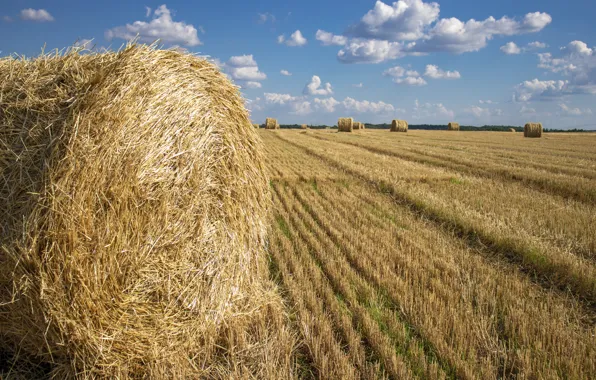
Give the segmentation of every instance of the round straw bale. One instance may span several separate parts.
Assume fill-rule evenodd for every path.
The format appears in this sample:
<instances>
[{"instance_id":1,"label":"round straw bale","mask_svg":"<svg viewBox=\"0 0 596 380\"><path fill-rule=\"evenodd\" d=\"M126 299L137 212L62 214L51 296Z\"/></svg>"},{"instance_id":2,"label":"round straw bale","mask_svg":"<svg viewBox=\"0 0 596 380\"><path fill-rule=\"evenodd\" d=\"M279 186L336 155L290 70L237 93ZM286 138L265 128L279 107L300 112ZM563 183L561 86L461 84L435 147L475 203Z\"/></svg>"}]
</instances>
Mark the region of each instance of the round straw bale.
<instances>
[{"instance_id":1,"label":"round straw bale","mask_svg":"<svg viewBox=\"0 0 596 380\"><path fill-rule=\"evenodd\" d=\"M307 124L302 124L301 127L301 129L308 129L308 128Z\"/></svg>"},{"instance_id":2,"label":"round straw bale","mask_svg":"<svg viewBox=\"0 0 596 380\"><path fill-rule=\"evenodd\" d=\"M543 129L542 124L540 123L526 123L524 127L524 137L534 138L538 138L542 137Z\"/></svg>"},{"instance_id":3,"label":"round straw bale","mask_svg":"<svg viewBox=\"0 0 596 380\"><path fill-rule=\"evenodd\" d=\"M408 125L407 121L394 119L393 121L392 119L392 123L390 131L393 132L407 132L408 130Z\"/></svg>"},{"instance_id":4,"label":"round straw bale","mask_svg":"<svg viewBox=\"0 0 596 380\"><path fill-rule=\"evenodd\" d=\"M119 52L79 54L77 49L29 60L9 58L0 59L0 304L0 352L15 352L52 365L52 376L64 378L77 376L111 378L197 378L218 370L213 362L224 338L235 335L234 351L248 337L247 333L231 331L241 325L253 330L262 318L253 318L273 304L266 292L266 264L263 252L269 197L261 145L238 90L214 65L193 55L131 44Z\"/></svg>"},{"instance_id":5,"label":"round straw bale","mask_svg":"<svg viewBox=\"0 0 596 380\"><path fill-rule=\"evenodd\" d=\"M513 128L510 128L509 131L511 132L515 132L517 131Z\"/></svg>"},{"instance_id":6,"label":"round straw bale","mask_svg":"<svg viewBox=\"0 0 596 380\"><path fill-rule=\"evenodd\" d=\"M258 124L253 124L253 127L256 128L260 128L260 125Z\"/></svg>"},{"instance_id":7,"label":"round straw bale","mask_svg":"<svg viewBox=\"0 0 596 380\"><path fill-rule=\"evenodd\" d=\"M341 132L352 132L354 127L354 123L353 118L349 117L347 118L339 118L338 121L338 131Z\"/></svg>"},{"instance_id":8,"label":"round straw bale","mask_svg":"<svg viewBox=\"0 0 596 380\"><path fill-rule=\"evenodd\" d=\"M279 129L279 125L276 119L272 118L266 118L265 127L267 129Z\"/></svg>"},{"instance_id":9,"label":"round straw bale","mask_svg":"<svg viewBox=\"0 0 596 380\"><path fill-rule=\"evenodd\" d=\"M450 122L449 124L448 122L448 130L453 131L459 131L460 129L460 125L458 123L454 122Z\"/></svg>"}]
</instances>

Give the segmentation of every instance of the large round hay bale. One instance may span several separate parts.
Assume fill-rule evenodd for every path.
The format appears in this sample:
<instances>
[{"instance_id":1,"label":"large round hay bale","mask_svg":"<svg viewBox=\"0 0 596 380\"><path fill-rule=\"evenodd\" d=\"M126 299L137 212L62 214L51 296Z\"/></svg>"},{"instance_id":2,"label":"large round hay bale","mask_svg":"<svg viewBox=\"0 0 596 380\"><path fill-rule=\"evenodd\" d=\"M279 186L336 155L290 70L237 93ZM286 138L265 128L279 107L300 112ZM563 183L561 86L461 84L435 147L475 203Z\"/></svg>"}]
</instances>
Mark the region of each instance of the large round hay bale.
<instances>
[{"instance_id":1,"label":"large round hay bale","mask_svg":"<svg viewBox=\"0 0 596 380\"><path fill-rule=\"evenodd\" d=\"M276 119L272 118L266 118L265 127L265 129L278 129L280 128L278 123Z\"/></svg>"},{"instance_id":2,"label":"large round hay bale","mask_svg":"<svg viewBox=\"0 0 596 380\"><path fill-rule=\"evenodd\" d=\"M539 138L541 137L543 132L543 128L541 123L526 123L524 127L524 137L535 138Z\"/></svg>"},{"instance_id":3,"label":"large round hay bale","mask_svg":"<svg viewBox=\"0 0 596 380\"><path fill-rule=\"evenodd\" d=\"M392 132L407 132L408 130L408 125L407 121L394 119L392 122L390 130Z\"/></svg>"},{"instance_id":4,"label":"large round hay bale","mask_svg":"<svg viewBox=\"0 0 596 380\"><path fill-rule=\"evenodd\" d=\"M511 128L510 127L509 132L515 132L517 131L513 128Z\"/></svg>"},{"instance_id":5,"label":"large round hay bale","mask_svg":"<svg viewBox=\"0 0 596 380\"><path fill-rule=\"evenodd\" d=\"M354 122L353 127L354 130L360 130L364 129L364 124L361 122Z\"/></svg>"},{"instance_id":6,"label":"large round hay bale","mask_svg":"<svg viewBox=\"0 0 596 380\"><path fill-rule=\"evenodd\" d=\"M248 336L263 321L260 315L275 303L267 297L266 263L263 252L269 196L260 139L252 126L239 91L213 64L192 55L131 44L119 52L80 55L75 48L64 55L44 56L30 60L0 59L0 299L0 357L9 352L50 364L52 376L59 378L190 378L225 376L221 368L235 363L230 358L214 363L226 343L238 358L260 349ZM262 367L263 357L253 367Z\"/></svg>"},{"instance_id":7,"label":"large round hay bale","mask_svg":"<svg viewBox=\"0 0 596 380\"><path fill-rule=\"evenodd\" d=\"M448 130L453 131L459 131L460 129L460 125L458 123L454 122L450 122L449 124L448 122Z\"/></svg>"},{"instance_id":8,"label":"large round hay bale","mask_svg":"<svg viewBox=\"0 0 596 380\"><path fill-rule=\"evenodd\" d=\"M308 129L308 125L306 124L302 124L301 127L301 129Z\"/></svg>"},{"instance_id":9,"label":"large round hay bale","mask_svg":"<svg viewBox=\"0 0 596 380\"><path fill-rule=\"evenodd\" d=\"M353 131L354 123L353 118L349 117L347 118L339 118L338 121L338 131L341 132L351 132Z\"/></svg>"}]
</instances>

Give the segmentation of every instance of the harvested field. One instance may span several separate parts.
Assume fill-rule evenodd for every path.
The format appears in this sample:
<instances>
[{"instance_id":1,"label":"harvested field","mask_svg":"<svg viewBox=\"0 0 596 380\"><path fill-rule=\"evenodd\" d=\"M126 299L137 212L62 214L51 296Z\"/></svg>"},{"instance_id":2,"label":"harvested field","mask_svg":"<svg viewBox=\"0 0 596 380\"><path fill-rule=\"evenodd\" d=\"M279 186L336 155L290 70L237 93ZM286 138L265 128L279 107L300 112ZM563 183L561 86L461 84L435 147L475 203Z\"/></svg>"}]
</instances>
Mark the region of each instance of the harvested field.
<instances>
[{"instance_id":1,"label":"harvested field","mask_svg":"<svg viewBox=\"0 0 596 380\"><path fill-rule=\"evenodd\" d=\"M524 139L521 134L486 132L409 131L407 135L370 129L366 135L330 133L314 130L309 135L287 130L275 135L263 133L274 204L270 220L269 246L271 276L277 281L291 313L295 314L297 331L305 347L299 371L321 378L453 378L476 379L519 378L590 378L596 371L596 134L545 134L541 140Z\"/></svg>"}]
</instances>

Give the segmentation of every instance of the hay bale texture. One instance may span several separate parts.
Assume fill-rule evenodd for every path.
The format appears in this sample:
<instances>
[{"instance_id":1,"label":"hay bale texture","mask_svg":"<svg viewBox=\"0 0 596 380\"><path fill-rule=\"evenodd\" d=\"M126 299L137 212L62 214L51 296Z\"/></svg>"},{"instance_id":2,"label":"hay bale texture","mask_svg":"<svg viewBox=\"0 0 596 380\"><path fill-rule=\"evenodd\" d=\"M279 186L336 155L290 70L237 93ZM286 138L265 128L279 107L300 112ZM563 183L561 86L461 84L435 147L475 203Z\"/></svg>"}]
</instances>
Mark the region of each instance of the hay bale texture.
<instances>
[{"instance_id":1,"label":"hay bale texture","mask_svg":"<svg viewBox=\"0 0 596 380\"><path fill-rule=\"evenodd\" d=\"M338 121L338 131L341 132L352 132L354 127L354 123L353 118L349 117L350 118L339 118Z\"/></svg>"},{"instance_id":2,"label":"hay bale texture","mask_svg":"<svg viewBox=\"0 0 596 380\"><path fill-rule=\"evenodd\" d=\"M258 124L253 124L253 127L256 128L260 128L260 125Z\"/></svg>"},{"instance_id":3,"label":"hay bale texture","mask_svg":"<svg viewBox=\"0 0 596 380\"><path fill-rule=\"evenodd\" d=\"M511 132L515 132L517 131L513 128L510 128L509 131Z\"/></svg>"},{"instance_id":4,"label":"hay bale texture","mask_svg":"<svg viewBox=\"0 0 596 380\"><path fill-rule=\"evenodd\" d=\"M252 126L239 91L212 63L188 54L131 44L119 52L80 54L77 49L31 59L1 58L0 62L0 353L15 353L34 362L51 363L51 376L58 378L183 378L216 377L228 372L240 356L258 355L261 340L250 336L263 321L263 312L278 307L266 281L266 265L263 249L267 221L268 187L260 139ZM261 358L245 366L259 368L265 359ZM265 355L275 363L277 348Z\"/></svg>"},{"instance_id":5,"label":"hay bale texture","mask_svg":"<svg viewBox=\"0 0 596 380\"><path fill-rule=\"evenodd\" d=\"M453 131L459 131L460 129L460 125L458 123L454 122L450 122L449 124L448 122L448 130Z\"/></svg>"},{"instance_id":6,"label":"hay bale texture","mask_svg":"<svg viewBox=\"0 0 596 380\"><path fill-rule=\"evenodd\" d=\"M526 123L524 127L524 137L533 138L538 138L542 137L543 129L542 124L540 123Z\"/></svg>"},{"instance_id":7,"label":"hay bale texture","mask_svg":"<svg viewBox=\"0 0 596 380\"><path fill-rule=\"evenodd\" d=\"M301 129L308 129L308 128L307 124L302 124L301 127Z\"/></svg>"},{"instance_id":8,"label":"hay bale texture","mask_svg":"<svg viewBox=\"0 0 596 380\"><path fill-rule=\"evenodd\" d=\"M265 127L267 129L279 129L280 127L276 119L272 118L266 118Z\"/></svg>"},{"instance_id":9,"label":"hay bale texture","mask_svg":"<svg viewBox=\"0 0 596 380\"><path fill-rule=\"evenodd\" d=\"M407 132L408 130L408 125L407 121L394 119L392 122L390 130L392 132Z\"/></svg>"},{"instance_id":10,"label":"hay bale texture","mask_svg":"<svg viewBox=\"0 0 596 380\"><path fill-rule=\"evenodd\" d=\"M360 130L364 129L364 124L361 122L354 122L353 127L354 130Z\"/></svg>"}]
</instances>

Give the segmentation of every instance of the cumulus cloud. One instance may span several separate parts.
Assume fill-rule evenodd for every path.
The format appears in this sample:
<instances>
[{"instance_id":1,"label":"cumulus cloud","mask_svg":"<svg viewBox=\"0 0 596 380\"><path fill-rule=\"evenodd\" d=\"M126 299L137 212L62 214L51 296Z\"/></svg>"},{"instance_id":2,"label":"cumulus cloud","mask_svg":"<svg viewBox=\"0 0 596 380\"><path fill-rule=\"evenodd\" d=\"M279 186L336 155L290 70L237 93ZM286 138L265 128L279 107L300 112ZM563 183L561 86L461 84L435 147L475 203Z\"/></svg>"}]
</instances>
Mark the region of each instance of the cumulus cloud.
<instances>
[{"instance_id":1,"label":"cumulus cloud","mask_svg":"<svg viewBox=\"0 0 596 380\"><path fill-rule=\"evenodd\" d=\"M132 23L110 29L105 32L105 38L109 41L115 38L126 40L134 39L138 35L140 41L150 43L158 39L165 43L176 44L187 46L197 46L203 44L198 37L197 29L193 25L182 22L173 21L171 12L164 3L154 11L153 18L150 22L140 21L136 21Z\"/></svg>"},{"instance_id":2,"label":"cumulus cloud","mask_svg":"<svg viewBox=\"0 0 596 380\"><path fill-rule=\"evenodd\" d=\"M344 45L336 57L343 63L378 63L402 57L406 55L422 55L434 52L460 53L477 51L485 47L494 36L508 36L538 32L552 22L552 18L549 14L540 12L528 13L521 19L516 19L505 16L498 19L491 16L479 21L473 19L462 21L454 17L443 19L439 18L439 5L434 2L425 3L421 0L399 0L390 5L378 0L372 9L366 13L358 23L349 26L344 36L335 35L329 32L321 31L317 38L325 45Z\"/></svg>"},{"instance_id":3,"label":"cumulus cloud","mask_svg":"<svg viewBox=\"0 0 596 380\"><path fill-rule=\"evenodd\" d=\"M20 15L21 19L28 21L43 22L49 22L54 21L54 17L50 13L44 9L37 9L39 10L29 8L21 10Z\"/></svg>"},{"instance_id":4,"label":"cumulus cloud","mask_svg":"<svg viewBox=\"0 0 596 380\"><path fill-rule=\"evenodd\" d=\"M485 108L477 106L472 106L465 109L464 108L464 112L474 115L477 118L488 118L492 116L502 116L504 112L500 109L495 109Z\"/></svg>"},{"instance_id":5,"label":"cumulus cloud","mask_svg":"<svg viewBox=\"0 0 596 380\"><path fill-rule=\"evenodd\" d=\"M324 31L319 29L316 33L316 39L322 42L322 45L326 46L333 45L344 46L347 42L347 37L339 35L335 35L329 32Z\"/></svg>"},{"instance_id":6,"label":"cumulus cloud","mask_svg":"<svg viewBox=\"0 0 596 380\"><path fill-rule=\"evenodd\" d=\"M421 77L420 77L418 72L414 70L407 70L404 68L399 66L395 66L384 71L382 75L391 77L393 82L397 84L415 86L422 86L428 83Z\"/></svg>"},{"instance_id":7,"label":"cumulus cloud","mask_svg":"<svg viewBox=\"0 0 596 380\"><path fill-rule=\"evenodd\" d=\"M533 51L540 49L546 48L548 45L544 43L536 41L529 43L524 47L520 47L513 42L509 42L499 48L504 53L508 55L515 55L520 54L524 52Z\"/></svg>"},{"instance_id":8,"label":"cumulus cloud","mask_svg":"<svg viewBox=\"0 0 596 380\"><path fill-rule=\"evenodd\" d=\"M423 37L425 27L429 26L432 22L436 21L439 15L439 4L435 3L425 3L421 0L400 0L389 5L377 0L373 9L366 13L357 24L353 25L348 28L348 35L358 38L362 38L393 41L408 40L415 40Z\"/></svg>"},{"instance_id":9,"label":"cumulus cloud","mask_svg":"<svg viewBox=\"0 0 596 380\"><path fill-rule=\"evenodd\" d=\"M303 36L300 30L296 30L295 32L291 34L289 39L286 39L285 35L282 35L278 36L277 40L279 44L285 44L285 45L294 47L299 46L303 46L307 44L307 39L303 37Z\"/></svg>"},{"instance_id":10,"label":"cumulus cloud","mask_svg":"<svg viewBox=\"0 0 596 380\"><path fill-rule=\"evenodd\" d=\"M264 12L266 13L258 13L258 18L257 22L260 24L265 24L263 23L269 22L273 23L276 21L276 17L272 14L268 12Z\"/></svg>"},{"instance_id":11,"label":"cumulus cloud","mask_svg":"<svg viewBox=\"0 0 596 380\"><path fill-rule=\"evenodd\" d=\"M539 63L538 67L548 70L554 73L559 73L570 78L568 89L571 93L583 93L596 94L596 48L590 48L585 42L576 40L571 42L566 46L561 48L558 55L554 56L550 53L546 53L538 54L539 59Z\"/></svg>"},{"instance_id":12,"label":"cumulus cloud","mask_svg":"<svg viewBox=\"0 0 596 380\"><path fill-rule=\"evenodd\" d=\"M417 98L415 101L415 105L412 116L416 119L427 118L440 117L444 117L453 118L456 114L451 110L447 109L442 103L420 103Z\"/></svg>"},{"instance_id":13,"label":"cumulus cloud","mask_svg":"<svg viewBox=\"0 0 596 380\"><path fill-rule=\"evenodd\" d=\"M322 110L325 112L330 113L335 112L336 108L336 106L340 104L341 103L332 97L329 98L323 98L325 99L316 98L314 99L315 107L318 110Z\"/></svg>"},{"instance_id":14,"label":"cumulus cloud","mask_svg":"<svg viewBox=\"0 0 596 380\"><path fill-rule=\"evenodd\" d=\"M552 80L542 81L538 79L534 79L529 81L525 81L519 84L515 87L515 91L513 95L513 100L517 102L525 102L533 100L546 100L560 97L568 93L569 93L568 86L568 81L558 80Z\"/></svg>"},{"instance_id":15,"label":"cumulus cloud","mask_svg":"<svg viewBox=\"0 0 596 380\"><path fill-rule=\"evenodd\" d=\"M290 113L298 115L306 115L312 113L311 103L308 101L301 101L293 103L292 102L291 107L292 111Z\"/></svg>"},{"instance_id":16,"label":"cumulus cloud","mask_svg":"<svg viewBox=\"0 0 596 380\"><path fill-rule=\"evenodd\" d=\"M560 115L565 116L577 116L588 115L592 115L592 110L589 108L584 109L576 108L569 107L568 105L564 103L560 103L559 106L560 110Z\"/></svg>"},{"instance_id":17,"label":"cumulus cloud","mask_svg":"<svg viewBox=\"0 0 596 380\"><path fill-rule=\"evenodd\" d=\"M291 73L287 70L282 70L281 69L280 74L286 76L290 76L293 74Z\"/></svg>"},{"instance_id":18,"label":"cumulus cloud","mask_svg":"<svg viewBox=\"0 0 596 380\"><path fill-rule=\"evenodd\" d=\"M243 55L239 56L231 56L227 62L223 63L216 59L212 61L226 73L235 81L239 83L241 87L254 89L263 87L260 81L267 79L266 74L259 71L258 64L252 55Z\"/></svg>"},{"instance_id":19,"label":"cumulus cloud","mask_svg":"<svg viewBox=\"0 0 596 380\"><path fill-rule=\"evenodd\" d=\"M325 83L321 89L322 82L319 76L314 75L309 83L305 87L302 94L309 95L318 95L327 96L333 94L332 87L330 83Z\"/></svg>"},{"instance_id":20,"label":"cumulus cloud","mask_svg":"<svg viewBox=\"0 0 596 380\"><path fill-rule=\"evenodd\" d=\"M429 77L433 79L459 79L462 77L458 71L445 71L441 69L435 65L427 65L425 71L424 76Z\"/></svg>"},{"instance_id":21,"label":"cumulus cloud","mask_svg":"<svg viewBox=\"0 0 596 380\"><path fill-rule=\"evenodd\" d=\"M377 102L373 102L366 100L359 101L349 97L347 97L341 102L346 111L357 113L389 113L394 111L393 105L381 101Z\"/></svg>"},{"instance_id":22,"label":"cumulus cloud","mask_svg":"<svg viewBox=\"0 0 596 380\"><path fill-rule=\"evenodd\" d=\"M519 54L521 53L521 49L513 42L509 42L499 48L504 53L508 55L514 55Z\"/></svg>"},{"instance_id":23,"label":"cumulus cloud","mask_svg":"<svg viewBox=\"0 0 596 380\"><path fill-rule=\"evenodd\" d=\"M403 43L375 40L354 39L348 42L345 47L338 52L337 57L340 62L347 63L380 63L389 60L400 58L406 55L403 51Z\"/></svg>"},{"instance_id":24,"label":"cumulus cloud","mask_svg":"<svg viewBox=\"0 0 596 380\"><path fill-rule=\"evenodd\" d=\"M300 97L295 97L289 94L269 93L264 93L265 101L267 104L271 104L284 105L297 101L302 100L302 98Z\"/></svg>"},{"instance_id":25,"label":"cumulus cloud","mask_svg":"<svg viewBox=\"0 0 596 380\"><path fill-rule=\"evenodd\" d=\"M152 12L152 8L147 6L145 6L146 13L145 16L146 18L150 17Z\"/></svg>"},{"instance_id":26,"label":"cumulus cloud","mask_svg":"<svg viewBox=\"0 0 596 380\"><path fill-rule=\"evenodd\" d=\"M290 113L299 115L303 115L308 114L312 112L311 103L303 97L299 97L293 96L289 94L271 93L264 93L265 103L270 106L289 107Z\"/></svg>"},{"instance_id":27,"label":"cumulus cloud","mask_svg":"<svg viewBox=\"0 0 596 380\"><path fill-rule=\"evenodd\" d=\"M261 88L262 86L263 85L259 82L251 81L247 81L242 87L250 88L252 89Z\"/></svg>"},{"instance_id":28,"label":"cumulus cloud","mask_svg":"<svg viewBox=\"0 0 596 380\"><path fill-rule=\"evenodd\" d=\"M521 105L523 106L519 109L519 113L525 115L534 115L537 113L535 109L524 105Z\"/></svg>"}]
</instances>

